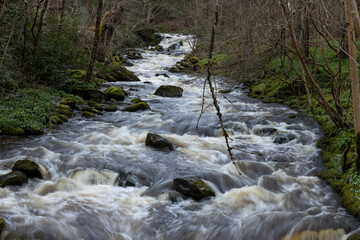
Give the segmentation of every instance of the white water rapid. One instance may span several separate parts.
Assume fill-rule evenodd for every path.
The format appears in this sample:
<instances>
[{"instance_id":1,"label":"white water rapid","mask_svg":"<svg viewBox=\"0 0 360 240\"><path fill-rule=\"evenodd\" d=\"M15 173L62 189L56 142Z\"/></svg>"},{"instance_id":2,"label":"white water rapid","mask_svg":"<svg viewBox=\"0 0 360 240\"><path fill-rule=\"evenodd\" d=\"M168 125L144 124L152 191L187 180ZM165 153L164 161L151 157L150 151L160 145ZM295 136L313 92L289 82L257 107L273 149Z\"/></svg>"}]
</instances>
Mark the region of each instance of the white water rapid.
<instances>
[{"instance_id":1,"label":"white water rapid","mask_svg":"<svg viewBox=\"0 0 360 240\"><path fill-rule=\"evenodd\" d=\"M359 228L359 221L346 213L337 194L315 175L322 169L319 149L315 147L316 141L322 134L315 120L278 104L265 104L250 98L240 86L234 86L219 77L216 81L218 89L231 89L230 93L217 95L224 117L224 123L233 140L231 142L237 165L241 172L241 177L229 158L210 94L206 92L206 112L202 117L197 131L196 126L201 106L204 77L189 74L171 73L166 70L191 51L191 36L163 34L164 52L141 50L144 59L132 60L133 66L128 68L141 78L141 82L117 82L104 84L104 89L110 86L121 86L130 93L126 100L118 103L119 110L112 113L105 113L92 119L85 119L79 114L55 130L40 136L21 139L8 138L0 142L0 164L2 173L7 173L14 162L26 158L41 164L47 177L43 180L33 179L23 186L0 188L0 216L6 220L6 226L2 235L2 239L53 239L196 240L211 239L218 240L318 239L325 240L346 239L346 234ZM173 178L198 176L216 191L216 196L202 201L196 201L183 197L172 189ZM165 152L145 146L146 134L151 131L159 134L174 142L175 151ZM175 85L184 88L183 98L166 98L152 94L161 85ZM132 113L120 111L133 99L138 97L148 102L152 110ZM136 186L123 186L122 181L125 175ZM178 47L174 51L165 51L174 42ZM246 152L260 153L255 155ZM169 77L159 74L166 73Z\"/></svg>"}]
</instances>

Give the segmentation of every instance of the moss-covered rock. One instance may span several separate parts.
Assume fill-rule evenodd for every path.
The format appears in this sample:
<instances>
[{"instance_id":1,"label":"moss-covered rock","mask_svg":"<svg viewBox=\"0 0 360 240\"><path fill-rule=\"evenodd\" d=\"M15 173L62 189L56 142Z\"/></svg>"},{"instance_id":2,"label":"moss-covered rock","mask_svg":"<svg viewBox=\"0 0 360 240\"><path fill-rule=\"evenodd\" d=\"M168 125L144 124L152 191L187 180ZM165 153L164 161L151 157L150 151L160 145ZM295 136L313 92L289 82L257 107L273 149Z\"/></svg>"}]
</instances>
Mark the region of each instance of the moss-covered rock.
<instances>
[{"instance_id":1,"label":"moss-covered rock","mask_svg":"<svg viewBox=\"0 0 360 240\"><path fill-rule=\"evenodd\" d=\"M360 216L360 202L358 198L357 199L357 194L360 190L360 187L355 185L350 184L346 184L342 189L342 202L344 206L345 206L348 212L354 216L359 218Z\"/></svg>"},{"instance_id":2,"label":"moss-covered rock","mask_svg":"<svg viewBox=\"0 0 360 240\"><path fill-rule=\"evenodd\" d=\"M360 240L360 233L356 233L358 234L351 235L351 236L346 239L348 240Z\"/></svg>"},{"instance_id":3,"label":"moss-covered rock","mask_svg":"<svg viewBox=\"0 0 360 240\"><path fill-rule=\"evenodd\" d=\"M129 71L126 67L119 63L112 63L103 67L98 75L98 77L105 79L105 80L110 82L123 81L140 81L140 80L136 75Z\"/></svg>"},{"instance_id":4,"label":"moss-covered rock","mask_svg":"<svg viewBox=\"0 0 360 240\"><path fill-rule=\"evenodd\" d=\"M83 81L86 77L86 71L84 70L70 70L70 78L74 79L81 80Z\"/></svg>"},{"instance_id":5,"label":"moss-covered rock","mask_svg":"<svg viewBox=\"0 0 360 240\"><path fill-rule=\"evenodd\" d=\"M68 87L67 91L72 94L77 95L87 100L97 101L101 101L105 99L105 94L101 91L97 89L91 88L87 86L75 86L77 85ZM69 104L61 103L67 105Z\"/></svg>"},{"instance_id":6,"label":"moss-covered rock","mask_svg":"<svg viewBox=\"0 0 360 240\"><path fill-rule=\"evenodd\" d=\"M105 104L107 105L103 105L103 110L109 112L114 112L118 110L118 107L115 105L111 105Z\"/></svg>"},{"instance_id":7,"label":"moss-covered rock","mask_svg":"<svg viewBox=\"0 0 360 240\"><path fill-rule=\"evenodd\" d=\"M156 45L155 48L156 51L164 51L164 50L163 46L159 45Z\"/></svg>"},{"instance_id":8,"label":"moss-covered rock","mask_svg":"<svg viewBox=\"0 0 360 240\"><path fill-rule=\"evenodd\" d=\"M44 128L41 126L26 126L28 127L24 127L25 135L40 135L44 134Z\"/></svg>"},{"instance_id":9,"label":"moss-covered rock","mask_svg":"<svg viewBox=\"0 0 360 240\"><path fill-rule=\"evenodd\" d=\"M8 128L4 128L0 129L0 133L3 135L16 136L21 136L25 135L25 130L23 128L19 127L10 127Z\"/></svg>"},{"instance_id":10,"label":"moss-covered rock","mask_svg":"<svg viewBox=\"0 0 360 240\"><path fill-rule=\"evenodd\" d=\"M148 146L159 149L163 150L167 150L171 151L174 150L174 147L171 141L165 138L164 138L157 134L153 133L148 133L146 139L145 144Z\"/></svg>"},{"instance_id":11,"label":"moss-covered rock","mask_svg":"<svg viewBox=\"0 0 360 240\"><path fill-rule=\"evenodd\" d=\"M219 90L219 93L226 94L231 92L231 89L222 89L224 90Z\"/></svg>"},{"instance_id":12,"label":"moss-covered rock","mask_svg":"<svg viewBox=\"0 0 360 240\"><path fill-rule=\"evenodd\" d=\"M103 105L102 107L99 103L92 101L88 101L87 103L89 107L93 108L99 111L102 111L103 109Z\"/></svg>"},{"instance_id":13,"label":"moss-covered rock","mask_svg":"<svg viewBox=\"0 0 360 240\"><path fill-rule=\"evenodd\" d=\"M3 175L0 176L0 187L12 186L21 185L27 182L28 180L25 174L21 172L15 171L10 172L10 173Z\"/></svg>"},{"instance_id":14,"label":"moss-covered rock","mask_svg":"<svg viewBox=\"0 0 360 240\"><path fill-rule=\"evenodd\" d=\"M148 45L153 46L158 45L161 41L161 36L157 34L156 34L154 29L146 28L142 29L141 29L135 32L136 35L140 37L140 38L143 42L142 46L146 46Z\"/></svg>"},{"instance_id":15,"label":"moss-covered rock","mask_svg":"<svg viewBox=\"0 0 360 240\"><path fill-rule=\"evenodd\" d=\"M132 99L131 102L135 104L143 102L146 102L144 101L139 98L134 98L136 99Z\"/></svg>"},{"instance_id":16,"label":"moss-covered rock","mask_svg":"<svg viewBox=\"0 0 360 240\"><path fill-rule=\"evenodd\" d=\"M77 100L75 98L71 97L66 97L68 98L63 98L60 103L60 107L62 105L66 105L70 107L71 109L75 109L77 104Z\"/></svg>"},{"instance_id":17,"label":"moss-covered rock","mask_svg":"<svg viewBox=\"0 0 360 240\"><path fill-rule=\"evenodd\" d=\"M83 113L82 111L82 116L86 117L87 118L91 118L96 116L96 114L91 112L85 111Z\"/></svg>"},{"instance_id":18,"label":"moss-covered rock","mask_svg":"<svg viewBox=\"0 0 360 240\"><path fill-rule=\"evenodd\" d=\"M159 96L168 97L182 97L183 89L180 87L168 85L162 85L156 90L154 94Z\"/></svg>"},{"instance_id":19,"label":"moss-covered rock","mask_svg":"<svg viewBox=\"0 0 360 240\"><path fill-rule=\"evenodd\" d=\"M193 198L195 200L199 201L210 197L215 196L215 194L214 190L207 185L201 178L197 177L188 177L186 178L177 178L173 180L173 186L175 190L181 193L186 196Z\"/></svg>"},{"instance_id":20,"label":"moss-covered rock","mask_svg":"<svg viewBox=\"0 0 360 240\"><path fill-rule=\"evenodd\" d=\"M122 111L134 112L139 111L146 110L150 110L150 109L149 105L145 102L138 102L140 103L136 103L130 106L123 109Z\"/></svg>"},{"instance_id":21,"label":"moss-covered rock","mask_svg":"<svg viewBox=\"0 0 360 240\"><path fill-rule=\"evenodd\" d=\"M104 91L105 96L106 94L107 99L111 99L120 100L120 101L125 99L125 97L127 94L127 92L123 89L119 87L110 87Z\"/></svg>"},{"instance_id":22,"label":"moss-covered rock","mask_svg":"<svg viewBox=\"0 0 360 240\"><path fill-rule=\"evenodd\" d=\"M84 107L86 106L82 107L82 111L84 112L88 112L93 113L98 115L102 115L101 111L98 110L94 108L88 107Z\"/></svg>"},{"instance_id":23,"label":"moss-covered rock","mask_svg":"<svg viewBox=\"0 0 360 240\"><path fill-rule=\"evenodd\" d=\"M27 178L36 178L43 179L43 177L41 173L39 165L35 162L30 160L25 160L27 159L23 160L16 161L12 168L12 171L17 171L21 172L25 174Z\"/></svg>"}]
</instances>

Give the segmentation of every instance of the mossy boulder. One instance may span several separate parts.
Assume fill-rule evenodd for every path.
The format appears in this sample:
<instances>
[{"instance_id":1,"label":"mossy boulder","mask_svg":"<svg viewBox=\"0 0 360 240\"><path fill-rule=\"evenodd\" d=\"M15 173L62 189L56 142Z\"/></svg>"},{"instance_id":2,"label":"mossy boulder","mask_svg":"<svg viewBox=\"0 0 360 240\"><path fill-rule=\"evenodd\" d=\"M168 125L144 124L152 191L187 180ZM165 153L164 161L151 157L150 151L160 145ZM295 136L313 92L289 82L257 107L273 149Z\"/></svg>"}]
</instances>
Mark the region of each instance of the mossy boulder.
<instances>
[{"instance_id":1,"label":"mossy boulder","mask_svg":"<svg viewBox=\"0 0 360 240\"><path fill-rule=\"evenodd\" d=\"M82 111L84 112L88 112L93 113L98 115L102 115L101 111L98 110L94 108L88 107L82 107Z\"/></svg>"},{"instance_id":2,"label":"mossy boulder","mask_svg":"<svg viewBox=\"0 0 360 240\"><path fill-rule=\"evenodd\" d=\"M111 105L105 104L107 105L102 105L104 111L110 112L114 112L118 110L118 107L115 105Z\"/></svg>"},{"instance_id":3,"label":"mossy boulder","mask_svg":"<svg viewBox=\"0 0 360 240\"><path fill-rule=\"evenodd\" d=\"M23 128L19 127L10 127L8 128L4 128L0 129L0 133L3 135L16 136L21 136L25 135L25 130Z\"/></svg>"},{"instance_id":4,"label":"mossy boulder","mask_svg":"<svg viewBox=\"0 0 360 240\"><path fill-rule=\"evenodd\" d=\"M77 95L87 100L97 101L101 101L105 99L105 94L101 91L97 89L91 88L87 86L73 85L75 86L70 86L67 90L68 92L72 94ZM66 103L61 103L64 104ZM66 105L68 105L67 103Z\"/></svg>"},{"instance_id":5,"label":"mossy boulder","mask_svg":"<svg viewBox=\"0 0 360 240\"><path fill-rule=\"evenodd\" d=\"M143 28L145 29L141 29L135 32L136 35L140 37L144 44L142 45L149 45L153 46L158 45L161 41L161 36L155 33L155 30L150 28Z\"/></svg>"},{"instance_id":6,"label":"mossy boulder","mask_svg":"<svg viewBox=\"0 0 360 240\"><path fill-rule=\"evenodd\" d=\"M229 89L222 89L224 90L219 90L219 93L226 94L231 92L231 90Z\"/></svg>"},{"instance_id":7,"label":"mossy boulder","mask_svg":"<svg viewBox=\"0 0 360 240\"><path fill-rule=\"evenodd\" d=\"M119 87L110 87L104 91L105 96L106 94L107 99L111 99L120 100L120 101L124 100L126 95L127 95L127 92L123 89Z\"/></svg>"},{"instance_id":8,"label":"mossy boulder","mask_svg":"<svg viewBox=\"0 0 360 240\"><path fill-rule=\"evenodd\" d=\"M70 77L71 79L84 80L86 77L86 73L88 73L84 70L70 70Z\"/></svg>"},{"instance_id":9,"label":"mossy boulder","mask_svg":"<svg viewBox=\"0 0 360 240\"><path fill-rule=\"evenodd\" d=\"M163 150L167 150L171 151L174 150L174 147L171 141L165 138L164 138L157 134L153 133L148 133L146 139L145 144L148 146L159 149Z\"/></svg>"},{"instance_id":10,"label":"mossy boulder","mask_svg":"<svg viewBox=\"0 0 360 240\"><path fill-rule=\"evenodd\" d=\"M82 116L86 117L87 118L91 118L96 116L96 114L91 112L85 111L83 113L82 111Z\"/></svg>"},{"instance_id":11,"label":"mossy boulder","mask_svg":"<svg viewBox=\"0 0 360 240\"><path fill-rule=\"evenodd\" d=\"M348 240L360 240L360 233L356 233L358 234L351 235L351 236L346 239Z\"/></svg>"},{"instance_id":12,"label":"mossy boulder","mask_svg":"<svg viewBox=\"0 0 360 240\"><path fill-rule=\"evenodd\" d=\"M102 111L103 109L103 105L102 107L99 103L92 101L88 101L87 103L89 107L93 108L97 110Z\"/></svg>"},{"instance_id":13,"label":"mossy boulder","mask_svg":"<svg viewBox=\"0 0 360 240\"><path fill-rule=\"evenodd\" d=\"M75 109L77 105L77 102L75 98L71 97L66 97L68 98L63 98L60 103L60 107L62 105L66 105L70 107L71 109Z\"/></svg>"},{"instance_id":14,"label":"mossy boulder","mask_svg":"<svg viewBox=\"0 0 360 240\"><path fill-rule=\"evenodd\" d=\"M36 178L43 179L43 177L41 173L39 165L35 162L30 160L25 160L27 159L23 160L16 161L12 168L12 171L17 171L21 172L25 174L27 178Z\"/></svg>"},{"instance_id":15,"label":"mossy boulder","mask_svg":"<svg viewBox=\"0 0 360 240\"><path fill-rule=\"evenodd\" d=\"M134 112L139 111L146 110L150 110L150 109L149 105L145 102L138 102L140 103L136 103L130 106L123 109L122 111Z\"/></svg>"},{"instance_id":16,"label":"mossy boulder","mask_svg":"<svg viewBox=\"0 0 360 240\"><path fill-rule=\"evenodd\" d=\"M159 96L168 97L182 97L183 89L181 87L168 85L162 85L156 90L154 94Z\"/></svg>"},{"instance_id":17,"label":"mossy boulder","mask_svg":"<svg viewBox=\"0 0 360 240\"><path fill-rule=\"evenodd\" d=\"M201 178L197 177L188 177L186 178L177 178L173 180L173 186L175 190L179 192L188 197L190 197L197 201L211 197L216 195L215 194L214 190L207 185Z\"/></svg>"},{"instance_id":18,"label":"mossy boulder","mask_svg":"<svg viewBox=\"0 0 360 240\"><path fill-rule=\"evenodd\" d=\"M163 46L159 45L156 45L155 48L156 51L164 51L164 50Z\"/></svg>"},{"instance_id":19,"label":"mossy boulder","mask_svg":"<svg viewBox=\"0 0 360 240\"><path fill-rule=\"evenodd\" d=\"M135 104L143 102L146 102L144 101L139 98L134 98L136 99L132 99L131 102Z\"/></svg>"},{"instance_id":20,"label":"mossy boulder","mask_svg":"<svg viewBox=\"0 0 360 240\"><path fill-rule=\"evenodd\" d=\"M13 171L9 173L4 175L1 175L0 178L0 187L13 186L19 185L17 186L19 186L27 182L28 180L28 179L24 173L17 171Z\"/></svg>"},{"instance_id":21,"label":"mossy boulder","mask_svg":"<svg viewBox=\"0 0 360 240\"><path fill-rule=\"evenodd\" d=\"M119 63L112 63L108 65L103 67L101 71L98 75L98 77L102 78L109 82L126 81L140 81L140 80L136 75L129 71L126 67Z\"/></svg>"}]
</instances>

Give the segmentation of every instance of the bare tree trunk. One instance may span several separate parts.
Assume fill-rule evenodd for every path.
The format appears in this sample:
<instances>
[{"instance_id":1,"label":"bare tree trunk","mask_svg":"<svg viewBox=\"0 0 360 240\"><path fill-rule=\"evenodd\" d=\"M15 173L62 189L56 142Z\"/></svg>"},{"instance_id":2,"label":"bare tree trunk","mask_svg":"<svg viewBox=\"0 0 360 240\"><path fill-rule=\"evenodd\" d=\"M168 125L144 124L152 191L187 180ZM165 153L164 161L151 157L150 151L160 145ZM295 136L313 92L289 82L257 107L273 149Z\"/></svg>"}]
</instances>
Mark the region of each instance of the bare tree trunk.
<instances>
[{"instance_id":1,"label":"bare tree trunk","mask_svg":"<svg viewBox=\"0 0 360 240\"><path fill-rule=\"evenodd\" d=\"M354 115L354 124L356 136L356 167L357 171L360 171L360 161L359 157L360 153L360 102L359 87L358 70L358 66L356 52L357 52L356 47L356 39L355 34L354 21L353 16L354 6L352 5L350 0L344 0L345 6L347 26L348 40L349 50L350 70L350 74L352 90L353 107Z\"/></svg>"},{"instance_id":2,"label":"bare tree trunk","mask_svg":"<svg viewBox=\"0 0 360 240\"><path fill-rule=\"evenodd\" d=\"M97 56L98 48L100 40L100 26L102 15L103 4L103 0L99 0L96 17L96 24L94 37L92 50L91 51L90 61L87 72L85 80L86 82L90 82L91 77L93 70L95 62Z\"/></svg>"},{"instance_id":3,"label":"bare tree trunk","mask_svg":"<svg viewBox=\"0 0 360 240\"><path fill-rule=\"evenodd\" d=\"M352 11L351 9L355 22L356 28L358 32L359 37L360 35L360 21L359 12L357 6L356 0L351 0L351 7Z\"/></svg>"}]
</instances>

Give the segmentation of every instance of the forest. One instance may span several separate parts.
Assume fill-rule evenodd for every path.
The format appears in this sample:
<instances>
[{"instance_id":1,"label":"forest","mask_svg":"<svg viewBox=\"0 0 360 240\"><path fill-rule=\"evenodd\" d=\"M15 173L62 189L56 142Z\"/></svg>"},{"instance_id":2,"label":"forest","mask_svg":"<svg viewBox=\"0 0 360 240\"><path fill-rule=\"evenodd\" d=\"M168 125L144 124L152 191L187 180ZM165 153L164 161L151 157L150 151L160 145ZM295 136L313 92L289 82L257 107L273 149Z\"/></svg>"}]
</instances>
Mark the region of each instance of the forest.
<instances>
[{"instance_id":1,"label":"forest","mask_svg":"<svg viewBox=\"0 0 360 240\"><path fill-rule=\"evenodd\" d=\"M0 196L0 224L3 239L273 239L360 239L360 97L358 56L360 51L360 1L353 0L98 0L0 0L0 174ZM97 203L94 212L79 209L92 208L91 202L102 202L108 193L104 189L111 191L113 200L125 205L105 207ZM36 168L36 173L24 176L12 176L23 168ZM49 210L65 198L74 199L72 203L56 210ZM124 210L127 205L117 198L125 195L134 202L128 213ZM148 154L146 146L163 149ZM44 202L45 208L38 207L33 200ZM93 194L103 198L86 199ZM272 227L272 221L278 221L280 226ZM66 233L60 233L69 226L74 226ZM32 195L23 201L21 194ZM167 157L176 163L164 163ZM96 219L85 221L95 215L100 215ZM30 212L24 216L16 211ZM180 220L174 220L170 215L178 216ZM105 162L92 160L95 156ZM60 191L64 196L53 195ZM136 224L143 226L135 231ZM18 166L22 160L26 166Z\"/></svg>"}]
</instances>

